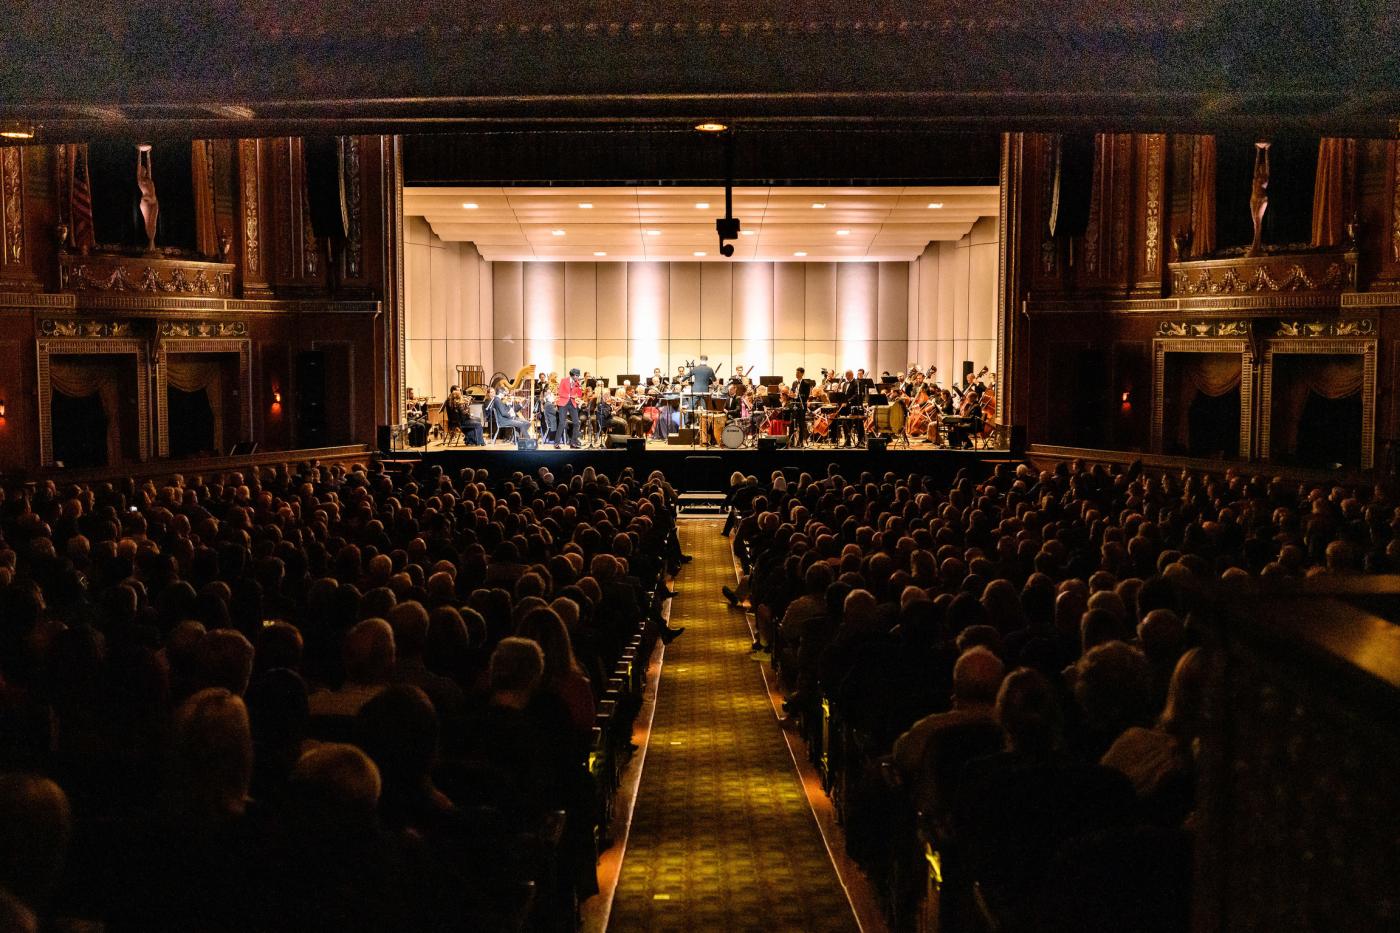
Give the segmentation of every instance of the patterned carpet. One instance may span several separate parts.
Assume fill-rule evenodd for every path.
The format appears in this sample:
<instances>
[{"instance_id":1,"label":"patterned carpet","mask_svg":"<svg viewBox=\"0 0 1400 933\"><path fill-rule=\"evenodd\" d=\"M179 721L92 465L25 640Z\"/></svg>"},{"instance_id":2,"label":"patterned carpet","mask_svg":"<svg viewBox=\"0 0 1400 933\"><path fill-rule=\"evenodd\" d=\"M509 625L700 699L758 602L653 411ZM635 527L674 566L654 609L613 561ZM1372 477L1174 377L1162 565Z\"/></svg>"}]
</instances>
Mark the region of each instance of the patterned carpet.
<instances>
[{"instance_id":1,"label":"patterned carpet","mask_svg":"<svg viewBox=\"0 0 1400 933\"><path fill-rule=\"evenodd\" d=\"M749 632L742 613L730 609L720 594L721 585L734 583L729 539L719 537L719 520L688 520L680 523L683 549L695 558L681 573L671 608L671 625L685 625L686 633L667 648L649 746L609 927L610 933L649 931L803 931L855 931L857 925L806 800L749 649Z\"/></svg>"}]
</instances>

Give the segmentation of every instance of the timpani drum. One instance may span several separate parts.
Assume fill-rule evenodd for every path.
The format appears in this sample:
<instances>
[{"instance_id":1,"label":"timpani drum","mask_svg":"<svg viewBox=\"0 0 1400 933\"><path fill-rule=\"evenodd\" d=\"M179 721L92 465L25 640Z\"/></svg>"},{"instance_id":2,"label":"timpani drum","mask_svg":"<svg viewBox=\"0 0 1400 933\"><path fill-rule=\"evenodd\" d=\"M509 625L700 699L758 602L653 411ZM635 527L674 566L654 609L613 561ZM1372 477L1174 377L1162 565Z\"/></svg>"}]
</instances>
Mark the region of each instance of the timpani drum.
<instances>
[{"instance_id":1,"label":"timpani drum","mask_svg":"<svg viewBox=\"0 0 1400 933\"><path fill-rule=\"evenodd\" d=\"M722 444L725 449L738 449L743 445L744 439L744 431L739 422L730 422L725 424L721 433Z\"/></svg>"},{"instance_id":2,"label":"timpani drum","mask_svg":"<svg viewBox=\"0 0 1400 933\"><path fill-rule=\"evenodd\" d=\"M873 419L874 429L876 433L891 435L898 435L903 433L906 420L906 410L903 400L897 400L889 405L873 406Z\"/></svg>"}]
</instances>

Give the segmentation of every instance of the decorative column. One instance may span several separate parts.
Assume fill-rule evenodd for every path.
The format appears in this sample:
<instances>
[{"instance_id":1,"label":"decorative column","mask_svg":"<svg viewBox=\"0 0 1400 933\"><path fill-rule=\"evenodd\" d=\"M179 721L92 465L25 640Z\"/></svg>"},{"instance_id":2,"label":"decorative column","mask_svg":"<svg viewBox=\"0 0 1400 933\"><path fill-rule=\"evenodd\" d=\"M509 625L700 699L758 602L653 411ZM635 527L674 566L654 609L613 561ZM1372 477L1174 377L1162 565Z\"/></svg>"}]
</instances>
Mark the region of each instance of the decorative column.
<instances>
[{"instance_id":1,"label":"decorative column","mask_svg":"<svg viewBox=\"0 0 1400 933\"><path fill-rule=\"evenodd\" d=\"M238 215L243 297L265 297L271 294L266 266L268 259L261 177L263 141L258 139L240 139L238 143L239 202Z\"/></svg>"},{"instance_id":2,"label":"decorative column","mask_svg":"<svg viewBox=\"0 0 1400 933\"><path fill-rule=\"evenodd\" d=\"M31 258L26 233L24 148L19 146L0 147L0 290L37 290L40 283L30 267Z\"/></svg>"}]
</instances>

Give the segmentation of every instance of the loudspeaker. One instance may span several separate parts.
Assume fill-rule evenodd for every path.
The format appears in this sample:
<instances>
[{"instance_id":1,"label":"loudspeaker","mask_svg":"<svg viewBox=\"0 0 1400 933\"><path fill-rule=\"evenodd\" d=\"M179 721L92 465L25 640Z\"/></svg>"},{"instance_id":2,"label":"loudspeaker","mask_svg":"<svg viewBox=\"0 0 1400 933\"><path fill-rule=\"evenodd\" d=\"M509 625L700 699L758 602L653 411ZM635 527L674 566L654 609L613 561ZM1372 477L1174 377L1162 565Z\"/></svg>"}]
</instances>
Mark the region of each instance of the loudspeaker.
<instances>
[{"instance_id":1,"label":"loudspeaker","mask_svg":"<svg viewBox=\"0 0 1400 933\"><path fill-rule=\"evenodd\" d=\"M388 454L392 452L392 428L388 425L378 425L376 431L376 444L381 453Z\"/></svg>"},{"instance_id":2,"label":"loudspeaker","mask_svg":"<svg viewBox=\"0 0 1400 933\"><path fill-rule=\"evenodd\" d=\"M679 429L668 438L668 445L675 446L693 446L698 442L697 429L689 427Z\"/></svg>"},{"instance_id":3,"label":"loudspeaker","mask_svg":"<svg viewBox=\"0 0 1400 933\"><path fill-rule=\"evenodd\" d=\"M605 441L605 449L623 449L627 448L629 439L627 435L609 434Z\"/></svg>"},{"instance_id":4,"label":"loudspeaker","mask_svg":"<svg viewBox=\"0 0 1400 933\"><path fill-rule=\"evenodd\" d=\"M523 436L517 435L515 443L517 450L537 450L539 445L537 438Z\"/></svg>"},{"instance_id":5,"label":"loudspeaker","mask_svg":"<svg viewBox=\"0 0 1400 933\"><path fill-rule=\"evenodd\" d=\"M315 447L324 446L327 432L326 417L326 367L325 352L317 350L298 352L296 363L296 379L295 386L297 441L300 447Z\"/></svg>"},{"instance_id":6,"label":"loudspeaker","mask_svg":"<svg viewBox=\"0 0 1400 933\"><path fill-rule=\"evenodd\" d=\"M761 453L771 453L787 447L787 437L763 436L758 437L758 451Z\"/></svg>"},{"instance_id":7,"label":"loudspeaker","mask_svg":"<svg viewBox=\"0 0 1400 933\"><path fill-rule=\"evenodd\" d=\"M348 227L348 214L346 205L343 150L344 137L306 137L303 144L308 205L308 209L313 230L318 237L340 240L345 238Z\"/></svg>"},{"instance_id":8,"label":"loudspeaker","mask_svg":"<svg viewBox=\"0 0 1400 933\"><path fill-rule=\"evenodd\" d=\"M1027 439L1027 427L1023 424L1010 425L1010 452L1012 456L1017 458L1024 457L1028 446Z\"/></svg>"},{"instance_id":9,"label":"loudspeaker","mask_svg":"<svg viewBox=\"0 0 1400 933\"><path fill-rule=\"evenodd\" d=\"M888 439L883 437L870 437L867 441L867 448L870 453L883 453L887 451L888 445Z\"/></svg>"},{"instance_id":10,"label":"loudspeaker","mask_svg":"<svg viewBox=\"0 0 1400 933\"><path fill-rule=\"evenodd\" d=\"M626 445L629 454L636 455L645 453L646 447L646 438L628 437Z\"/></svg>"},{"instance_id":11,"label":"loudspeaker","mask_svg":"<svg viewBox=\"0 0 1400 933\"><path fill-rule=\"evenodd\" d=\"M1083 236L1087 229L1091 207L1094 152L1094 138L1092 134L1064 134L1060 140L1049 221L1049 229L1053 236Z\"/></svg>"}]
</instances>

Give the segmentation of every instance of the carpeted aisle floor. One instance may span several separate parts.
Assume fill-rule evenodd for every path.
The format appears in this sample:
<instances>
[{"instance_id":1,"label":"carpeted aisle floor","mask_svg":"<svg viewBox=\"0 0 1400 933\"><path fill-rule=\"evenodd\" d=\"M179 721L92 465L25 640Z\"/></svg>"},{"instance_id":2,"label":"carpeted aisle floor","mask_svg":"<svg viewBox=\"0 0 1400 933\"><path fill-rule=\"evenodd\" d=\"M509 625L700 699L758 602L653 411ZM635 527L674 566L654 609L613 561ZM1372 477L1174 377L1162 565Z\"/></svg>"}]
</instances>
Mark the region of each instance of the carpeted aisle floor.
<instances>
[{"instance_id":1,"label":"carpeted aisle floor","mask_svg":"<svg viewBox=\"0 0 1400 933\"><path fill-rule=\"evenodd\" d=\"M645 931L855 931L857 925L808 805L749 648L750 636L742 614L727 607L719 587L734 582L729 539L720 537L721 520L685 520L680 524L684 551L695 557L678 578L679 588L671 606L671 625L685 625L687 632L667 648L649 744L609 927L610 933Z\"/></svg>"}]
</instances>

